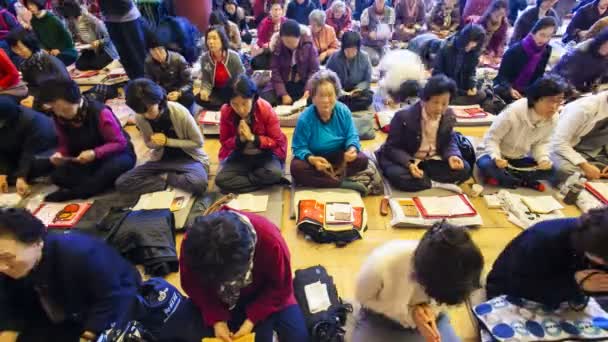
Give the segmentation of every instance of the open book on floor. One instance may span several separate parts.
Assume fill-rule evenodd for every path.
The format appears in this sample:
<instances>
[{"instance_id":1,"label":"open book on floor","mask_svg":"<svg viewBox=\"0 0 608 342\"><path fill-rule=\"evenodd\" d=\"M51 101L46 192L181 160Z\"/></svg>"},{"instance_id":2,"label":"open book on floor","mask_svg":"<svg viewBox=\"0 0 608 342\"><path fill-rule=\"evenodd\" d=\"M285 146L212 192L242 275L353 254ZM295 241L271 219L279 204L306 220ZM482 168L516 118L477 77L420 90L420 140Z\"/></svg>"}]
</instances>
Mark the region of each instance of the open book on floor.
<instances>
[{"instance_id":1,"label":"open book on floor","mask_svg":"<svg viewBox=\"0 0 608 342\"><path fill-rule=\"evenodd\" d=\"M219 128L221 113L222 112L216 111L200 110L198 117L198 122L199 126L202 130L203 134L208 135L219 135Z\"/></svg>"},{"instance_id":2,"label":"open book on floor","mask_svg":"<svg viewBox=\"0 0 608 342\"><path fill-rule=\"evenodd\" d=\"M259 213L267 211L269 196L268 194L240 194L226 205L234 209L248 212Z\"/></svg>"},{"instance_id":3,"label":"open book on floor","mask_svg":"<svg viewBox=\"0 0 608 342\"><path fill-rule=\"evenodd\" d=\"M604 204L608 204L608 183L604 182L588 182L585 184L585 188L598 199Z\"/></svg>"},{"instance_id":4,"label":"open book on floor","mask_svg":"<svg viewBox=\"0 0 608 342\"><path fill-rule=\"evenodd\" d=\"M450 223L457 225L468 226L480 226L483 222L481 217L466 195L454 195L450 196L424 196L408 198L390 198L389 203L393 216L390 224L394 227L428 227L439 221L445 220Z\"/></svg>"},{"instance_id":5,"label":"open book on floor","mask_svg":"<svg viewBox=\"0 0 608 342\"><path fill-rule=\"evenodd\" d=\"M91 206L93 202L82 202L60 203L50 203L44 202L32 213L45 224L48 228L61 228L68 229L74 226L78 222Z\"/></svg>"}]
</instances>

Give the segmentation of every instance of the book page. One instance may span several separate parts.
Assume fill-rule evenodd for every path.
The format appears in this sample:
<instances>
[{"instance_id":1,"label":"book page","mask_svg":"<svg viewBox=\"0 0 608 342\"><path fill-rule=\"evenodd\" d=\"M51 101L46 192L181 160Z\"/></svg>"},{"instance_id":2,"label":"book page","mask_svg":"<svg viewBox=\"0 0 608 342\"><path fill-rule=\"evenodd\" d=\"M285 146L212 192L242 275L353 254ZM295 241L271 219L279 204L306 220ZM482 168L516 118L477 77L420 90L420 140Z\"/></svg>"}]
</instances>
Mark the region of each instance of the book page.
<instances>
[{"instance_id":1,"label":"book page","mask_svg":"<svg viewBox=\"0 0 608 342\"><path fill-rule=\"evenodd\" d=\"M588 182L587 185L598 194L604 198L599 199L603 201L608 200L608 183L604 182Z\"/></svg>"},{"instance_id":2,"label":"book page","mask_svg":"<svg viewBox=\"0 0 608 342\"><path fill-rule=\"evenodd\" d=\"M313 314L327 310L331 305L327 288L327 285L318 281L314 283L309 284L304 287L305 294L308 305L309 311Z\"/></svg>"},{"instance_id":3,"label":"book page","mask_svg":"<svg viewBox=\"0 0 608 342\"><path fill-rule=\"evenodd\" d=\"M269 195L247 194L241 194L235 199L229 202L228 206L235 209L244 211L257 213L258 212L266 212L269 198Z\"/></svg>"},{"instance_id":4,"label":"book page","mask_svg":"<svg viewBox=\"0 0 608 342\"><path fill-rule=\"evenodd\" d=\"M563 209L563 206L552 196L539 196L535 197L527 196L521 196L522 201L531 212L541 214L547 214L557 210Z\"/></svg>"},{"instance_id":5,"label":"book page","mask_svg":"<svg viewBox=\"0 0 608 342\"><path fill-rule=\"evenodd\" d=\"M352 223L354 218L353 215L353 210L352 206L348 203L326 203L326 224L341 223Z\"/></svg>"},{"instance_id":6,"label":"book page","mask_svg":"<svg viewBox=\"0 0 608 342\"><path fill-rule=\"evenodd\" d=\"M476 213L461 196L457 196L434 197L416 197L421 205L426 211L426 216L439 216L446 217L464 215L472 215Z\"/></svg>"},{"instance_id":7,"label":"book page","mask_svg":"<svg viewBox=\"0 0 608 342\"><path fill-rule=\"evenodd\" d=\"M135 206L132 210L146 210L163 209L167 209L171 208L175 195L175 191L158 191L160 192L149 193L141 195L139 200Z\"/></svg>"},{"instance_id":8,"label":"book page","mask_svg":"<svg viewBox=\"0 0 608 342\"><path fill-rule=\"evenodd\" d=\"M19 194L15 193L7 193L5 194L0 194L0 207L14 207L18 205L21 202L22 198Z\"/></svg>"},{"instance_id":9,"label":"book page","mask_svg":"<svg viewBox=\"0 0 608 342\"><path fill-rule=\"evenodd\" d=\"M84 214L90 207L92 203L90 202L67 202L65 203L44 203L35 211L34 215L48 227L71 227L77 223Z\"/></svg>"}]
</instances>

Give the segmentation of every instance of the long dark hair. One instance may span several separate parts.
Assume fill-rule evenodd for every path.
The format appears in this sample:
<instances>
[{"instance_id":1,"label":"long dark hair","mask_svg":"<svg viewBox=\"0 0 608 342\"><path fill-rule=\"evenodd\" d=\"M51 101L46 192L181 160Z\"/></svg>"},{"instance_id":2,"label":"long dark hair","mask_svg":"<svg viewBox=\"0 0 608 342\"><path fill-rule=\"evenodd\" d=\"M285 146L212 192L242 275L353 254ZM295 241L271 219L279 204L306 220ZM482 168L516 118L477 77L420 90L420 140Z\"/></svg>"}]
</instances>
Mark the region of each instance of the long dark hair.
<instances>
[{"instance_id":1,"label":"long dark hair","mask_svg":"<svg viewBox=\"0 0 608 342\"><path fill-rule=\"evenodd\" d=\"M499 10L503 9L507 10L508 9L508 5L507 1L503 0L494 0L486 10L479 20L478 23L484 27L485 28L487 28L487 25L490 20L493 13ZM506 20L506 14L504 19L503 17L503 22L507 21Z\"/></svg>"}]
</instances>

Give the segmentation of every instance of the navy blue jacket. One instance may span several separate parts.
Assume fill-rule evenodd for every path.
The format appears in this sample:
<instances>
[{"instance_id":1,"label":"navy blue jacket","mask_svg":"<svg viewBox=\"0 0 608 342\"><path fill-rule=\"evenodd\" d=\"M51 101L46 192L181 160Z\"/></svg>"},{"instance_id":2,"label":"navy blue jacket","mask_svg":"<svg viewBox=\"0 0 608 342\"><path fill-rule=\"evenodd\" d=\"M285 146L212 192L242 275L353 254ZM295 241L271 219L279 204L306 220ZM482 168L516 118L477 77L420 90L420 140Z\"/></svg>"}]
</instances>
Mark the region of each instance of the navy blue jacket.
<instances>
[{"instance_id":1,"label":"navy blue jacket","mask_svg":"<svg viewBox=\"0 0 608 342\"><path fill-rule=\"evenodd\" d=\"M41 263L24 279L15 280L4 275L0 276L0 331L22 331L32 317L39 317L41 308L38 295L35 289L44 289L51 301L64 310L66 319L82 326L84 331L99 333L108 328L111 323L123 320L134 302L141 279L136 269L110 246L95 238L77 233L68 234L50 234L45 238Z\"/></svg>"},{"instance_id":2,"label":"navy blue jacket","mask_svg":"<svg viewBox=\"0 0 608 342\"><path fill-rule=\"evenodd\" d=\"M318 7L310 0L305 0L302 4L298 4L296 0L293 0L288 4L286 14L286 18L292 19L296 21L302 25L309 25L309 14Z\"/></svg>"},{"instance_id":3,"label":"navy blue jacket","mask_svg":"<svg viewBox=\"0 0 608 342\"><path fill-rule=\"evenodd\" d=\"M513 240L509 244L497 259L487 279L487 288L488 298L492 298L503 294L510 295L538 302L553 307L563 302L582 303L585 295L576 282L575 277L576 272L587 268L585 257L574 249L571 234L578 226L579 218L568 218L541 222L527 229Z\"/></svg>"}]
</instances>

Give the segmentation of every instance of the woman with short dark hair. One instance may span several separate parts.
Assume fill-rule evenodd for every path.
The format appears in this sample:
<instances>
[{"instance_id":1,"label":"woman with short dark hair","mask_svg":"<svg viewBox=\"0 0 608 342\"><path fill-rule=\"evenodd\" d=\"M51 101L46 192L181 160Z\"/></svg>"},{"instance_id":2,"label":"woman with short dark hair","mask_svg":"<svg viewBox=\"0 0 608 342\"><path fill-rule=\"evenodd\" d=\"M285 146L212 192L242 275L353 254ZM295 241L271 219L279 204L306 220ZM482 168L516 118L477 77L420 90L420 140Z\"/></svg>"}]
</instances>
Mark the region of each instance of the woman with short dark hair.
<instances>
[{"instance_id":1,"label":"woman with short dark hair","mask_svg":"<svg viewBox=\"0 0 608 342\"><path fill-rule=\"evenodd\" d=\"M456 91L456 83L443 75L438 75L430 78L420 93L420 100L415 104L397 112L391 121L389 134L386 141L376 153L378 163L385 176L395 188L405 191L419 191L433 187L442 187L459 193L461 189L453 183L461 183L469 178L472 165L464 160L458 147L453 129L456 122L455 116L449 107L450 99Z\"/></svg>"},{"instance_id":2,"label":"woman with short dark hair","mask_svg":"<svg viewBox=\"0 0 608 342\"><path fill-rule=\"evenodd\" d=\"M268 102L258 97L257 88L254 82L245 75L239 75L232 85L232 97L229 104L225 104L221 109L220 128L220 139L221 147L219 153L221 168L216 177L215 183L224 191L229 192L242 193L254 191L280 182L283 174L283 166L286 157L287 141L285 134L281 131L278 117Z\"/></svg>"},{"instance_id":3,"label":"woman with short dark hair","mask_svg":"<svg viewBox=\"0 0 608 342\"><path fill-rule=\"evenodd\" d=\"M78 56L78 52L76 50L71 36L69 32L62 22L56 16L45 9L46 0L26 0L26 6L32 14L31 24L32 28L39 40L43 49L63 62L67 67L75 62Z\"/></svg>"},{"instance_id":4,"label":"woman with short dark hair","mask_svg":"<svg viewBox=\"0 0 608 342\"><path fill-rule=\"evenodd\" d=\"M457 305L465 302L472 292L480 288L480 279L484 261L480 250L473 241L465 227L454 226L445 222L438 222L427 231L419 242L407 240L396 240L388 242L374 250L362 266L355 289L355 297L362 307L350 339L354 342L379 342L398 341L402 342L431 341L456 342L461 341L450 324L448 316L438 305Z\"/></svg>"},{"instance_id":5,"label":"woman with short dark hair","mask_svg":"<svg viewBox=\"0 0 608 342\"><path fill-rule=\"evenodd\" d=\"M505 53L502 59L498 73L493 82L495 91L507 104L522 98L526 95L526 88L544 75L551 54L552 48L549 43L557 29L557 24L553 17L548 16L539 20L532 29L530 33L521 41L511 46Z\"/></svg>"},{"instance_id":6,"label":"woman with short dark hair","mask_svg":"<svg viewBox=\"0 0 608 342\"><path fill-rule=\"evenodd\" d=\"M507 245L496 261L487 279L487 294L489 298L505 295L522 298L540 303L551 308L556 308L565 301L578 308L585 307L590 296L601 296L608 292L608 228L608 208L593 209L579 218L569 218L549 220L538 223L524 231Z\"/></svg>"},{"instance_id":7,"label":"woman with short dark hair","mask_svg":"<svg viewBox=\"0 0 608 342\"><path fill-rule=\"evenodd\" d=\"M559 1L557 0L537 0L536 5L528 8L522 12L514 23L514 28L509 45L513 45L526 37L531 30L538 21L546 17L553 17L558 28L561 24L559 17L557 13L552 7Z\"/></svg>"},{"instance_id":8,"label":"woman with short dark hair","mask_svg":"<svg viewBox=\"0 0 608 342\"><path fill-rule=\"evenodd\" d=\"M205 36L205 43L207 47L207 52L203 53L200 60L201 68L201 89L197 101L200 106L208 110L218 111L222 105L230 100L231 95L230 80L245 72L240 56L236 51L230 49L229 45L229 41L223 27L219 26L214 26L209 29Z\"/></svg>"},{"instance_id":9,"label":"woman with short dark hair","mask_svg":"<svg viewBox=\"0 0 608 342\"><path fill-rule=\"evenodd\" d=\"M235 211L225 207L221 211L205 216L197 217L184 237L181 248L180 263L181 286L200 310L205 325L213 329L213 336L227 342L254 332L256 342L272 342L274 330L281 341L298 342L308 342L309 338L302 312L294 297L289 250L280 232L279 228L263 217L250 213Z\"/></svg>"}]
</instances>

